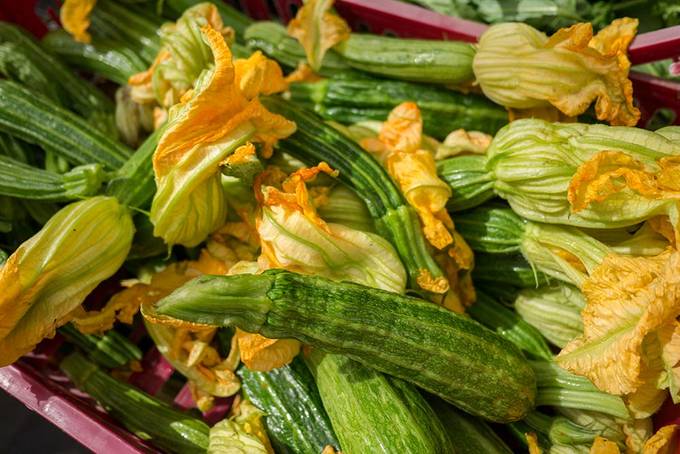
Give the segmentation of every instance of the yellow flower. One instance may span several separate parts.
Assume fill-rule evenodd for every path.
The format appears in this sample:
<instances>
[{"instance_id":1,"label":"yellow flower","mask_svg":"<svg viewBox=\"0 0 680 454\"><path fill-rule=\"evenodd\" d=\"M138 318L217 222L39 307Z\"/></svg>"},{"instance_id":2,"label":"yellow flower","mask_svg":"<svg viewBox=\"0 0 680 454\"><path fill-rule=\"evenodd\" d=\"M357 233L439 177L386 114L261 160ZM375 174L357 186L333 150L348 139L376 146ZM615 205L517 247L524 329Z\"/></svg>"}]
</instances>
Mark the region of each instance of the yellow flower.
<instances>
[{"instance_id":1,"label":"yellow flower","mask_svg":"<svg viewBox=\"0 0 680 454\"><path fill-rule=\"evenodd\" d=\"M475 75L485 95L496 102L512 109L534 109L552 105L566 115L572 117L583 113L592 102L596 101L595 109L598 119L617 125L636 125L641 112L633 105L632 84L628 77L630 63L626 55L626 51L636 32L638 21L634 19L617 19L593 37L591 23L580 23L559 31L550 37L528 25L520 23L506 23L491 26L480 38L473 64Z\"/></svg>"},{"instance_id":2,"label":"yellow flower","mask_svg":"<svg viewBox=\"0 0 680 454\"><path fill-rule=\"evenodd\" d=\"M56 328L68 322L88 294L101 282L115 273L125 260L131 246L134 228L130 214L115 198L99 196L68 205L57 212L38 233L22 244L9 258L0 271L0 366L8 365L30 350L44 338L54 335Z\"/></svg>"},{"instance_id":3,"label":"yellow flower","mask_svg":"<svg viewBox=\"0 0 680 454\"><path fill-rule=\"evenodd\" d=\"M295 125L281 116L270 113L261 105L257 97L258 93L269 93L285 84L280 69L257 53L242 63L233 64L229 49L220 33L206 25L201 30L214 55L215 65L209 78L190 94L161 138L152 160L158 189L152 203L151 220L154 225L154 235L161 237L169 244L180 244L192 247L203 241L207 235L223 225L226 217L226 206L220 181L219 164L231 153L248 140L263 143L265 150L270 150L276 140L294 133Z\"/></svg>"},{"instance_id":4,"label":"yellow flower","mask_svg":"<svg viewBox=\"0 0 680 454\"><path fill-rule=\"evenodd\" d=\"M595 440L590 450L590 454L619 454L620 452L618 445L614 442L610 441L605 438L598 436Z\"/></svg>"},{"instance_id":5,"label":"yellow flower","mask_svg":"<svg viewBox=\"0 0 680 454\"><path fill-rule=\"evenodd\" d=\"M65 0L60 9L60 21L64 29L78 42L87 43L91 42L91 37L87 30L90 25L89 16L96 3L96 0Z\"/></svg>"},{"instance_id":6,"label":"yellow flower","mask_svg":"<svg viewBox=\"0 0 680 454\"><path fill-rule=\"evenodd\" d=\"M344 20L330 11L335 0L307 0L294 18L288 25L288 33L299 41L305 51L308 63L314 71L318 71L321 67L324 55L330 48L350 37L351 30Z\"/></svg>"},{"instance_id":7,"label":"yellow flower","mask_svg":"<svg viewBox=\"0 0 680 454\"><path fill-rule=\"evenodd\" d=\"M530 454L541 454L542 451L538 443L538 441L537 437L535 433L525 433L525 437L527 442L529 453Z\"/></svg>"},{"instance_id":8,"label":"yellow flower","mask_svg":"<svg viewBox=\"0 0 680 454\"><path fill-rule=\"evenodd\" d=\"M677 452L678 442L678 429L680 426L674 424L662 427L650 438L645 443L641 454L673 454Z\"/></svg>"},{"instance_id":9,"label":"yellow flower","mask_svg":"<svg viewBox=\"0 0 680 454\"><path fill-rule=\"evenodd\" d=\"M676 319L680 312L680 252L668 251L654 257L608 256L592 273L581 288L588 302L582 314L584 328L582 336L571 341L557 357L558 364L575 373L587 376L599 389L613 394L626 395L634 410L643 414L655 409L660 403L659 393L648 386L655 386L660 389L668 387L677 395L677 372L676 368L680 339Z\"/></svg>"},{"instance_id":10,"label":"yellow flower","mask_svg":"<svg viewBox=\"0 0 680 454\"><path fill-rule=\"evenodd\" d=\"M294 357L300 352L300 343L292 339L269 339L258 334L248 333L241 330L237 329L236 337L238 341L239 350L241 355L241 360L249 369L257 371L269 371L273 369L281 367L291 362Z\"/></svg>"}]
</instances>

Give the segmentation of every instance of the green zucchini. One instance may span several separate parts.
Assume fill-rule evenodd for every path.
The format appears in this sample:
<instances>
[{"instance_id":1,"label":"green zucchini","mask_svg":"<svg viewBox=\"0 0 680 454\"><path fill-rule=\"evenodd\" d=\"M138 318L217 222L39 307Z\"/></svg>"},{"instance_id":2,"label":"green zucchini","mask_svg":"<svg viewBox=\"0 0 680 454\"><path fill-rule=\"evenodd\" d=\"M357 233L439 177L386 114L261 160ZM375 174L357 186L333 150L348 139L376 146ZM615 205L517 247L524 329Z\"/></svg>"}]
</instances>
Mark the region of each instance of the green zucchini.
<instances>
[{"instance_id":1,"label":"green zucchini","mask_svg":"<svg viewBox=\"0 0 680 454\"><path fill-rule=\"evenodd\" d=\"M403 81L379 79L356 74L340 74L318 82L291 84L290 89L291 101L313 103L317 112L326 119L348 124L369 120L385 121L392 108L405 101L412 101L418 104L423 120L424 132L438 139L443 139L451 132L457 129L475 130L493 134L508 122L507 111L481 96L472 94L468 95L434 86Z\"/></svg>"},{"instance_id":2,"label":"green zucchini","mask_svg":"<svg viewBox=\"0 0 680 454\"><path fill-rule=\"evenodd\" d=\"M104 177L100 164L91 164L76 167L64 174L60 174L34 167L6 156L0 155L0 195L9 196L24 199L51 201L66 201L96 194Z\"/></svg>"},{"instance_id":3,"label":"green zucchini","mask_svg":"<svg viewBox=\"0 0 680 454\"><path fill-rule=\"evenodd\" d=\"M301 358L297 357L292 363L269 372L258 372L242 367L238 372L242 382L242 388L248 399L265 413L264 421L271 441L277 453L318 454L329 444L339 451L339 445L327 414L323 406L314 379Z\"/></svg>"},{"instance_id":4,"label":"green zucchini","mask_svg":"<svg viewBox=\"0 0 680 454\"><path fill-rule=\"evenodd\" d=\"M101 75L114 82L122 85L126 84L130 76L146 70L148 65L131 49L118 42L103 40L96 40L91 44L86 44L75 41L68 33L60 29L48 33L42 40L42 46L73 67Z\"/></svg>"},{"instance_id":5,"label":"green zucchini","mask_svg":"<svg viewBox=\"0 0 680 454\"><path fill-rule=\"evenodd\" d=\"M485 253L505 253L520 252L525 228L525 221L508 208L492 206L484 206L456 215L455 219L457 231L462 235L473 250Z\"/></svg>"},{"instance_id":6,"label":"green zucchini","mask_svg":"<svg viewBox=\"0 0 680 454\"><path fill-rule=\"evenodd\" d=\"M407 39L368 34L352 33L350 38L340 43L334 48L351 67L373 74L410 81L456 85L474 81L472 61L476 51L471 44L457 41L450 41Z\"/></svg>"},{"instance_id":7,"label":"green zucchini","mask_svg":"<svg viewBox=\"0 0 680 454\"><path fill-rule=\"evenodd\" d=\"M58 332L70 342L82 349L97 364L102 367L111 369L123 366L134 360L138 361L142 359L142 351L127 338L121 335L114 330L110 330L102 335L95 335L83 334L75 327L70 323L58 328Z\"/></svg>"},{"instance_id":8,"label":"green zucchini","mask_svg":"<svg viewBox=\"0 0 680 454\"><path fill-rule=\"evenodd\" d=\"M202 421L182 412L130 385L112 377L79 353L73 353L61 361L60 368L78 388L92 396L112 417L120 422L137 436L168 452L183 454L188 453L205 453L208 447L209 427Z\"/></svg>"},{"instance_id":9,"label":"green zucchini","mask_svg":"<svg viewBox=\"0 0 680 454\"><path fill-rule=\"evenodd\" d=\"M297 40L288 35L286 28L278 22L258 21L247 27L245 31L245 41L247 46L254 50L259 49L268 56L276 60L281 64L289 69L295 69L299 63L306 61L306 56L303 48ZM341 72L351 71L351 69L343 60L339 55L330 49L325 55L322 64L322 66L318 72L320 75L327 76Z\"/></svg>"},{"instance_id":10,"label":"green zucchini","mask_svg":"<svg viewBox=\"0 0 680 454\"><path fill-rule=\"evenodd\" d=\"M222 1L212 2L216 7L225 26L232 27L236 33L237 42L243 43L243 38L247 28L253 23L252 19L233 7ZM174 19L178 18L185 10L191 7L203 2L203 0L164 0L164 8L169 11Z\"/></svg>"},{"instance_id":11,"label":"green zucchini","mask_svg":"<svg viewBox=\"0 0 680 454\"><path fill-rule=\"evenodd\" d=\"M118 170L108 184L106 191L107 195L115 196L123 204L130 207L143 208L147 207L156 191L152 161L153 154L165 128L160 126L151 134Z\"/></svg>"},{"instance_id":12,"label":"green zucchini","mask_svg":"<svg viewBox=\"0 0 680 454\"><path fill-rule=\"evenodd\" d=\"M447 205L447 209L452 212L457 212L476 207L495 197L493 179L485 167L487 159L481 155L463 155L438 161L437 166L438 175L452 188L452 194Z\"/></svg>"},{"instance_id":13,"label":"green zucchini","mask_svg":"<svg viewBox=\"0 0 680 454\"><path fill-rule=\"evenodd\" d=\"M8 257L8 254L4 251L0 249L0 268L5 263ZM1 228L0 227L0 232L2 232ZM1 220L0 222L2 222Z\"/></svg>"},{"instance_id":14,"label":"green zucchini","mask_svg":"<svg viewBox=\"0 0 680 454\"><path fill-rule=\"evenodd\" d=\"M41 226L47 223L50 218L61 208L55 203L49 202L26 200L19 200L31 218Z\"/></svg>"},{"instance_id":15,"label":"green zucchini","mask_svg":"<svg viewBox=\"0 0 680 454\"><path fill-rule=\"evenodd\" d=\"M39 145L75 164L85 164L98 163L109 169L116 169L122 166L131 153L128 148L95 129L80 117L52 103L47 99L11 81L0 80L0 130L15 136L27 142Z\"/></svg>"},{"instance_id":16,"label":"green zucchini","mask_svg":"<svg viewBox=\"0 0 680 454\"><path fill-rule=\"evenodd\" d=\"M494 431L483 421L470 415L468 415L456 409L442 400L434 396L426 395L425 398L441 422L448 434L456 454L509 454L513 452Z\"/></svg>"},{"instance_id":17,"label":"green zucchini","mask_svg":"<svg viewBox=\"0 0 680 454\"><path fill-rule=\"evenodd\" d=\"M42 94L55 103L60 103L58 90L58 86L53 83L48 76L41 71L30 58L27 48L18 43L12 42L0 43L0 76L6 79L19 83L28 88Z\"/></svg>"},{"instance_id":18,"label":"green zucchini","mask_svg":"<svg viewBox=\"0 0 680 454\"><path fill-rule=\"evenodd\" d=\"M476 302L467 309L467 313L474 319L493 331L515 344L518 348L534 357L549 360L553 358L552 352L539 331L521 318L517 313L494 300L483 292L478 289Z\"/></svg>"},{"instance_id":19,"label":"green zucchini","mask_svg":"<svg viewBox=\"0 0 680 454\"><path fill-rule=\"evenodd\" d=\"M114 105L109 98L95 87L76 75L58 59L48 52L30 35L15 25L0 21L0 43L10 42L26 49L32 63L44 74L48 76L51 83L58 88L61 104L77 112L85 118L99 125L102 130L109 130L112 126Z\"/></svg>"},{"instance_id":20,"label":"green zucchini","mask_svg":"<svg viewBox=\"0 0 680 454\"><path fill-rule=\"evenodd\" d=\"M342 355L325 353L315 350L305 358L316 381L321 398L338 436L342 452L347 454L380 453L408 453L429 454L454 452L451 442L440 421L424 399L413 386L401 380L381 374Z\"/></svg>"},{"instance_id":21,"label":"green zucchini","mask_svg":"<svg viewBox=\"0 0 680 454\"><path fill-rule=\"evenodd\" d=\"M0 154L21 162L32 165L35 164L35 160L36 150L32 149L33 146L22 141L11 135L0 132Z\"/></svg>"},{"instance_id":22,"label":"green zucchini","mask_svg":"<svg viewBox=\"0 0 680 454\"><path fill-rule=\"evenodd\" d=\"M424 273L436 279L445 280L445 276L430 254L415 211L405 201L399 189L384 168L370 154L366 152L354 141L336 129L324 123L316 114L277 97L268 97L261 100L269 110L284 116L297 124L297 131L289 137L279 142L280 150L302 161L308 165L315 165L324 160L334 169L339 171L339 180L355 191L358 196L363 199L376 224L377 231L392 243L407 269L412 286L417 286L420 278Z\"/></svg>"},{"instance_id":23,"label":"green zucchini","mask_svg":"<svg viewBox=\"0 0 680 454\"><path fill-rule=\"evenodd\" d=\"M473 280L479 283L479 287L483 289L485 285L491 285L504 284L521 288L534 288L548 284L551 282L548 276L541 272L532 268L523 256L519 254L508 255L504 254L491 254L475 253L475 267L472 274Z\"/></svg>"},{"instance_id":24,"label":"green zucchini","mask_svg":"<svg viewBox=\"0 0 680 454\"><path fill-rule=\"evenodd\" d=\"M90 15L91 25L89 29L95 37L112 40L123 43L132 50L148 64L154 61L160 49L161 45L159 34L159 28L164 21L159 17L137 14L130 8L113 0L98 0Z\"/></svg>"},{"instance_id":25,"label":"green zucchini","mask_svg":"<svg viewBox=\"0 0 680 454\"><path fill-rule=\"evenodd\" d=\"M472 320L424 300L345 282L335 282L316 276L307 276L280 270L270 270L259 275L205 276L193 280L160 301L155 309L159 314L184 320L218 326L233 326L272 338L294 338L316 347L343 354L363 364L411 382L469 412L497 422L505 422L519 419L532 407L535 390L533 372L519 350L511 343Z\"/></svg>"}]
</instances>

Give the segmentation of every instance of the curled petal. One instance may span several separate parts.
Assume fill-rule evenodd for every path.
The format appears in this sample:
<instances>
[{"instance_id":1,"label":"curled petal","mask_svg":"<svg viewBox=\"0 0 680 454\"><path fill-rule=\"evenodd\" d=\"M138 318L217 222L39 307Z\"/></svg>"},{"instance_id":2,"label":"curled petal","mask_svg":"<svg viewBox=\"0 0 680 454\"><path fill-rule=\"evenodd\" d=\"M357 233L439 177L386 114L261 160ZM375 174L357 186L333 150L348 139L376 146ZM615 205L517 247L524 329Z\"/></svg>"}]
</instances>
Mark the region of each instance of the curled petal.
<instances>
[{"instance_id":1,"label":"curled petal","mask_svg":"<svg viewBox=\"0 0 680 454\"><path fill-rule=\"evenodd\" d=\"M309 64L315 72L321 68L324 55L331 48L337 44L349 38L351 30L344 20L330 11L335 0L307 0L296 16L288 25L288 33L299 41L305 51Z\"/></svg>"},{"instance_id":2,"label":"curled petal","mask_svg":"<svg viewBox=\"0 0 680 454\"><path fill-rule=\"evenodd\" d=\"M91 37L87 30L90 25L89 16L96 3L96 0L65 0L60 9L60 21L64 29L77 41L83 43L90 43Z\"/></svg>"},{"instance_id":3,"label":"curled petal","mask_svg":"<svg viewBox=\"0 0 680 454\"><path fill-rule=\"evenodd\" d=\"M678 443L678 429L680 426L673 424L662 427L651 437L646 441L642 452L645 454L672 454L677 451Z\"/></svg>"},{"instance_id":4,"label":"curled petal","mask_svg":"<svg viewBox=\"0 0 680 454\"><path fill-rule=\"evenodd\" d=\"M439 160L454 156L461 154L484 154L491 143L492 136L478 131L467 131L459 129L452 132L447 136L442 144L438 145L436 149L435 160Z\"/></svg>"},{"instance_id":5,"label":"curled petal","mask_svg":"<svg viewBox=\"0 0 680 454\"><path fill-rule=\"evenodd\" d=\"M596 437L594 442L590 449L589 454L621 454L617 444L602 437Z\"/></svg>"},{"instance_id":6,"label":"curled petal","mask_svg":"<svg viewBox=\"0 0 680 454\"><path fill-rule=\"evenodd\" d=\"M422 139L422 132L423 124L421 114L417 105L412 102L404 102L393 109L381 129L379 135L379 139L391 152L414 152L420 148Z\"/></svg>"},{"instance_id":7,"label":"curled petal","mask_svg":"<svg viewBox=\"0 0 680 454\"><path fill-rule=\"evenodd\" d=\"M249 369L257 371L269 371L273 369L278 368L290 363L293 359L299 353L301 345L299 341L292 339L269 339L260 335L237 330L237 338L242 361Z\"/></svg>"},{"instance_id":8,"label":"curled petal","mask_svg":"<svg viewBox=\"0 0 680 454\"><path fill-rule=\"evenodd\" d=\"M247 99L252 99L261 94L267 95L281 92L286 90L288 85L283 76L282 70L276 61L266 58L261 51L256 51L247 59L239 59L234 62L235 73L238 85L240 90Z\"/></svg>"}]
</instances>

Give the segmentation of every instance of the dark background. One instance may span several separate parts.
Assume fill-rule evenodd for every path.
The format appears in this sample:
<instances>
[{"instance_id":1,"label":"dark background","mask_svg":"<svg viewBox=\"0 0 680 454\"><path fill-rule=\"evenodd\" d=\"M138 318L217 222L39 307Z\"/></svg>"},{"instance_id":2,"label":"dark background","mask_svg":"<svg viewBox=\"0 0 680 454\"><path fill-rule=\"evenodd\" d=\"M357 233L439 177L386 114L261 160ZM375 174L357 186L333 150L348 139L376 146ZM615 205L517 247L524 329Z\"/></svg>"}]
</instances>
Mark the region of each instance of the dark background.
<instances>
[{"instance_id":1,"label":"dark background","mask_svg":"<svg viewBox=\"0 0 680 454\"><path fill-rule=\"evenodd\" d=\"M78 454L91 452L39 415L27 409L23 404L0 389L0 454L32 454L36 453L63 454Z\"/></svg>"}]
</instances>

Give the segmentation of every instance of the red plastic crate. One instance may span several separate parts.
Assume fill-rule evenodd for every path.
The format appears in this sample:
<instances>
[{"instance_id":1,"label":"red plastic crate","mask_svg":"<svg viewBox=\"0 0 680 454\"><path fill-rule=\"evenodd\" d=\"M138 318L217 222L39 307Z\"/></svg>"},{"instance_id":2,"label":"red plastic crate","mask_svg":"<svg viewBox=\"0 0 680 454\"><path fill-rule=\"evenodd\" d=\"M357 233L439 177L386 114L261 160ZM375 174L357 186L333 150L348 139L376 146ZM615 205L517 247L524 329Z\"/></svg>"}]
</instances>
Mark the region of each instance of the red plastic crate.
<instances>
[{"instance_id":1,"label":"red plastic crate","mask_svg":"<svg viewBox=\"0 0 680 454\"><path fill-rule=\"evenodd\" d=\"M56 366L52 358L63 341L58 337L44 342L35 351L8 367L0 368L0 387L95 452L120 454L158 452L114 421L88 397L74 388ZM336 0L335 8L350 24L354 30L373 33L425 39L451 39L475 42L488 26L484 24L444 16L413 5L391 0ZM675 111L676 123L680 125L680 84L639 73L631 73L636 99L643 113L643 122L661 107ZM0 0L0 19L18 23L39 37L48 30L47 24L56 25L58 0ZM680 56L680 26L639 35L632 44L629 53L633 64L644 63ZM143 358L143 371L130 376L130 382L151 394L157 394L174 372L172 367L153 347ZM286 23L294 15L301 2L297 0L232 0L227 2L241 9L255 19L280 18ZM658 416L657 426L680 422L680 409L668 402ZM226 414L231 403L231 399L218 399L216 408L203 417L210 423L216 422ZM175 405L184 410L194 406L186 385L174 399ZM139 341L145 334L141 325L129 336L134 340Z\"/></svg>"}]
</instances>

